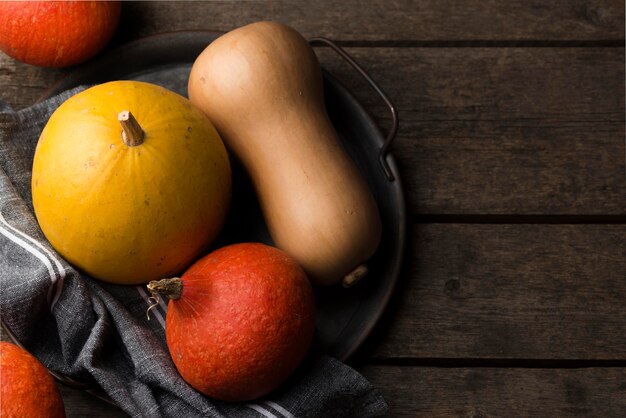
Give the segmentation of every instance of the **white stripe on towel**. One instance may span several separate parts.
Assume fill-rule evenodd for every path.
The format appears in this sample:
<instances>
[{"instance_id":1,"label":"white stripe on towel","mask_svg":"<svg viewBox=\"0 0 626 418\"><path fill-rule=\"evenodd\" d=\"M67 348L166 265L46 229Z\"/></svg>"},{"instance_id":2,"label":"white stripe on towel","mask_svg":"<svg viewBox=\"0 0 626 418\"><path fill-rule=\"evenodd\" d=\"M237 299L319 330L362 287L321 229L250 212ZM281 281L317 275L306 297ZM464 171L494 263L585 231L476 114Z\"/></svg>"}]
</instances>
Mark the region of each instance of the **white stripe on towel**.
<instances>
[{"instance_id":1,"label":"white stripe on towel","mask_svg":"<svg viewBox=\"0 0 626 418\"><path fill-rule=\"evenodd\" d=\"M266 401L262 402L285 416L287 418L296 418L295 416L286 409L280 405L272 401Z\"/></svg>"},{"instance_id":2,"label":"white stripe on towel","mask_svg":"<svg viewBox=\"0 0 626 418\"><path fill-rule=\"evenodd\" d=\"M256 404L247 404L246 406L256 411L264 416L268 418L278 418L278 417L262 407L260 405Z\"/></svg>"},{"instance_id":3,"label":"white stripe on towel","mask_svg":"<svg viewBox=\"0 0 626 418\"><path fill-rule=\"evenodd\" d=\"M42 262L46 266L53 286L49 290L48 298L50 303L50 309L52 309L57 301L61 291L66 272L61 264L52 253L39 242L33 238L9 224L0 211L0 221L6 228L0 226L0 232L9 239L32 254ZM56 291L54 296L50 302L52 288L56 285ZM54 262L59 273L56 273L50 261L51 260ZM24 240L25 239L43 251L42 252ZM21 235L24 239L20 238Z\"/></svg>"}]
</instances>

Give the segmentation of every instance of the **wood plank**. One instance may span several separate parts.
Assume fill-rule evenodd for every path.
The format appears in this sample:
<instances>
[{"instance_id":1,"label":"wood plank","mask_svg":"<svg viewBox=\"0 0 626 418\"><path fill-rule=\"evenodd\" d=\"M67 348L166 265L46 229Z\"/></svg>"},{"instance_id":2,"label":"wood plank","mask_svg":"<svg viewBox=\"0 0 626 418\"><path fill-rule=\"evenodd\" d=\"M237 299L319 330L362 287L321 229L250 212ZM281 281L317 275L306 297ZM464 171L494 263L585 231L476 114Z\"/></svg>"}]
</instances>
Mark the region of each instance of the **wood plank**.
<instances>
[{"instance_id":1,"label":"wood plank","mask_svg":"<svg viewBox=\"0 0 626 418\"><path fill-rule=\"evenodd\" d=\"M548 359L567 360L590 359L607 361L626 360L626 225L499 225L477 224L418 224L411 227L405 267L393 298L364 351L378 359Z\"/></svg>"},{"instance_id":2,"label":"wood plank","mask_svg":"<svg viewBox=\"0 0 626 418\"><path fill-rule=\"evenodd\" d=\"M624 48L349 48L348 50L378 81L398 107L401 123L397 139L392 149L399 161L410 210L413 214L519 215L626 215L626 187L624 154ZM0 58L0 86L0 97L18 108L32 103L61 72L49 72ZM371 90L357 75L326 48L317 48L323 66L340 79L372 113L383 127L388 125L388 112Z\"/></svg>"},{"instance_id":3,"label":"wood plank","mask_svg":"<svg viewBox=\"0 0 626 418\"><path fill-rule=\"evenodd\" d=\"M216 29L225 31L244 24L261 20L275 20L291 25L307 36L325 36L340 40L359 41L510 40L591 40L624 39L624 3L613 0L590 1L586 0L563 0L546 2L539 0L491 1L426 0L398 2L349 0L345 1L322 0L313 2L287 1L249 1L244 4L226 1L186 2L184 7L168 2L124 2L122 30L133 37L165 31L185 29Z\"/></svg>"},{"instance_id":4,"label":"wood plank","mask_svg":"<svg viewBox=\"0 0 626 418\"><path fill-rule=\"evenodd\" d=\"M400 128L392 150L401 167L409 208L413 214L455 214L626 215L626 188L624 155L624 48L349 48L350 52L382 87L397 107L400 120ZM343 82L377 119L381 127L389 126L389 115L382 102L356 73L326 48L318 48L321 64Z\"/></svg>"},{"instance_id":5,"label":"wood plank","mask_svg":"<svg viewBox=\"0 0 626 418\"><path fill-rule=\"evenodd\" d=\"M393 417L564 417L584 416L611 417L623 416L626 409L626 368L540 369L508 368L450 368L367 366L359 370L382 392L389 405Z\"/></svg>"},{"instance_id":6,"label":"wood plank","mask_svg":"<svg viewBox=\"0 0 626 418\"><path fill-rule=\"evenodd\" d=\"M69 70L61 70L37 67L25 64L17 61L0 52L0 99L8 104L17 110L24 108L34 103L39 96L44 92L47 87Z\"/></svg>"}]
</instances>

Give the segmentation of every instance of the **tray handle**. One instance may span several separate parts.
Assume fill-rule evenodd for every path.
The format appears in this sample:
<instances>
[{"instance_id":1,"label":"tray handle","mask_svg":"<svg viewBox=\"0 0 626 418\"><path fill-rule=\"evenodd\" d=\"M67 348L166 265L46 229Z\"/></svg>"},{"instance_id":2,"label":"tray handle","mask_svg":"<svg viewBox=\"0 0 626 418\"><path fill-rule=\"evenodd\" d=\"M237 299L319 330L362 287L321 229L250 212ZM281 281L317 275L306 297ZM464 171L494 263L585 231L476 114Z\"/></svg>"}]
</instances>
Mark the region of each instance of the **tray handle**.
<instances>
[{"instance_id":1,"label":"tray handle","mask_svg":"<svg viewBox=\"0 0 626 418\"><path fill-rule=\"evenodd\" d=\"M370 85L378 94L388 107L392 117L392 124L390 129L379 152L379 162L388 181L394 181L395 177L387 161L386 157L389 152L389 148L397 133L399 122L397 112L395 107L387 96L378 85L360 65L346 52L334 42L324 37L314 37L309 39L309 44L323 44L331 48L351 65Z\"/></svg>"}]
</instances>

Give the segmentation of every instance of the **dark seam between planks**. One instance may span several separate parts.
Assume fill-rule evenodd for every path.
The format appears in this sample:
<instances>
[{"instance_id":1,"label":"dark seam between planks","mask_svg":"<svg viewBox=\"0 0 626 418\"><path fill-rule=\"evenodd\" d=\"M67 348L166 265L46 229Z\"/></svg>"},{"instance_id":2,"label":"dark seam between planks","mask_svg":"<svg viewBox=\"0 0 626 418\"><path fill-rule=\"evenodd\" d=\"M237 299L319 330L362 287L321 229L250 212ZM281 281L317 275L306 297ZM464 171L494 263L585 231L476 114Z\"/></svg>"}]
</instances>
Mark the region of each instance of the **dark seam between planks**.
<instances>
[{"instance_id":1,"label":"dark seam between planks","mask_svg":"<svg viewBox=\"0 0 626 418\"><path fill-rule=\"evenodd\" d=\"M477 367L475 368L540 368L544 369L559 368L622 368L626 367L626 360L578 359L500 359L496 358L492 359L460 358L378 358L374 357L366 360L363 365L376 366L430 367L463 368Z\"/></svg>"},{"instance_id":2,"label":"dark seam between planks","mask_svg":"<svg viewBox=\"0 0 626 418\"><path fill-rule=\"evenodd\" d=\"M474 40L332 40L340 46L348 48L353 47L399 48L534 48L624 48L625 44L625 40L621 39L613 40L505 40L483 40L478 39Z\"/></svg>"},{"instance_id":3,"label":"dark seam between planks","mask_svg":"<svg viewBox=\"0 0 626 418\"><path fill-rule=\"evenodd\" d=\"M620 225L626 223L626 215L520 215L498 214L469 214L465 215L461 214L418 214L411 217L412 223L447 223L470 224L613 224Z\"/></svg>"}]
</instances>

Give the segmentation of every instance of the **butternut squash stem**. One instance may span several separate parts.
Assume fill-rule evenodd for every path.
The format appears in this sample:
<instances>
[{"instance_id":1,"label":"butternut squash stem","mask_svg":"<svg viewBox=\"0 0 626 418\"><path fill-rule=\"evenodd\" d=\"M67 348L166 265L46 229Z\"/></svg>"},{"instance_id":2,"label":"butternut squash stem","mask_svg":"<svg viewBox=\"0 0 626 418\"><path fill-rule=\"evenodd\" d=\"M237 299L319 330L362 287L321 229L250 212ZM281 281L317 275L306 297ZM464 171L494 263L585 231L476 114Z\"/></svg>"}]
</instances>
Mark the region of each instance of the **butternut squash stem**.
<instances>
[{"instance_id":1,"label":"butternut squash stem","mask_svg":"<svg viewBox=\"0 0 626 418\"><path fill-rule=\"evenodd\" d=\"M342 281L343 288L348 288L352 286L362 279L368 272L368 268L366 264L361 264L349 273L345 275Z\"/></svg>"},{"instance_id":2,"label":"butternut squash stem","mask_svg":"<svg viewBox=\"0 0 626 418\"><path fill-rule=\"evenodd\" d=\"M150 319L150 311L156 307L159 303L159 294L167 297L171 300L178 300L181 296L183 287L182 280L177 277L173 278L167 278L159 280L155 280L148 283L147 288L151 295L149 299L150 304L147 309L146 314L149 321Z\"/></svg>"},{"instance_id":3,"label":"butternut squash stem","mask_svg":"<svg viewBox=\"0 0 626 418\"><path fill-rule=\"evenodd\" d=\"M122 127L122 140L127 146L132 147L140 145L144 142L144 138L145 134L143 130L139 124L130 111L124 110L118 114L118 120Z\"/></svg>"}]
</instances>

